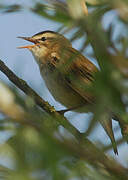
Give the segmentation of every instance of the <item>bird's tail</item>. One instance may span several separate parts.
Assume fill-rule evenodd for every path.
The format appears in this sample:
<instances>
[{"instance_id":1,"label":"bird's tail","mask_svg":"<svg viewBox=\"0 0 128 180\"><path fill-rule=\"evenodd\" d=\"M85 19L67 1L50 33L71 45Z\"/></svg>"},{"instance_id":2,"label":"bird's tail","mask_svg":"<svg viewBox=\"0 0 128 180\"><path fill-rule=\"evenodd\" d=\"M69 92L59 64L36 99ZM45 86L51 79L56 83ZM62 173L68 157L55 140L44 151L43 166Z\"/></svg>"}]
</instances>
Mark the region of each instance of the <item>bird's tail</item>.
<instances>
[{"instance_id":1,"label":"bird's tail","mask_svg":"<svg viewBox=\"0 0 128 180\"><path fill-rule=\"evenodd\" d=\"M116 142L113 131L112 126L112 119L109 117L110 118L104 117L100 122L103 127L105 131L109 137L111 141L113 148L115 154L118 155L118 151Z\"/></svg>"}]
</instances>

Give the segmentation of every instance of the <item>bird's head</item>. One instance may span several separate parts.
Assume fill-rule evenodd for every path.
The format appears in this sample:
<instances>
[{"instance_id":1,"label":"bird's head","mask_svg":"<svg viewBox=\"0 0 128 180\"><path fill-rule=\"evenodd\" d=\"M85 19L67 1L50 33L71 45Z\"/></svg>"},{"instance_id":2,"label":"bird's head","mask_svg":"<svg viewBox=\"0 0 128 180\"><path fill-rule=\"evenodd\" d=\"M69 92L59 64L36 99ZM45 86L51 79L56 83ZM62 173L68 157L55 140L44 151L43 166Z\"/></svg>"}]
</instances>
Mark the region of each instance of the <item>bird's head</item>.
<instances>
[{"instance_id":1,"label":"bird's head","mask_svg":"<svg viewBox=\"0 0 128 180\"><path fill-rule=\"evenodd\" d=\"M68 47L66 46L71 46L71 44L69 40L67 39L62 35L58 33L51 31L42 31L44 32L40 32L36 34L31 37L17 37L31 42L35 44L19 47L20 48L26 48L30 50L33 54L35 56L42 56L46 54L47 54L47 52L53 48L57 44L61 46Z\"/></svg>"}]
</instances>

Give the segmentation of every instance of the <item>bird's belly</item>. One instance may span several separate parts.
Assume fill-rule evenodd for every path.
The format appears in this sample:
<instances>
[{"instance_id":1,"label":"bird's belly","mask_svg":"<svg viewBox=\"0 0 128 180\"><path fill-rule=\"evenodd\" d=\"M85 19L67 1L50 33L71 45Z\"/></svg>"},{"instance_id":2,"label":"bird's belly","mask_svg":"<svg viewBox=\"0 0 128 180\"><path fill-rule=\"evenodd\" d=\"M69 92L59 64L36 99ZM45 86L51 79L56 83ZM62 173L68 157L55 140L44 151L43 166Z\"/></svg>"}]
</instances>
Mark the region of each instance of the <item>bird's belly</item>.
<instances>
[{"instance_id":1,"label":"bird's belly","mask_svg":"<svg viewBox=\"0 0 128 180\"><path fill-rule=\"evenodd\" d=\"M49 72L44 72L42 73L41 71L41 74L44 80L47 87L52 95L56 101L60 102L60 103L68 108L72 108L78 106L79 106L85 103L85 100L77 93L65 84L65 82L58 76L60 75L56 76L54 75L56 74Z\"/></svg>"}]
</instances>

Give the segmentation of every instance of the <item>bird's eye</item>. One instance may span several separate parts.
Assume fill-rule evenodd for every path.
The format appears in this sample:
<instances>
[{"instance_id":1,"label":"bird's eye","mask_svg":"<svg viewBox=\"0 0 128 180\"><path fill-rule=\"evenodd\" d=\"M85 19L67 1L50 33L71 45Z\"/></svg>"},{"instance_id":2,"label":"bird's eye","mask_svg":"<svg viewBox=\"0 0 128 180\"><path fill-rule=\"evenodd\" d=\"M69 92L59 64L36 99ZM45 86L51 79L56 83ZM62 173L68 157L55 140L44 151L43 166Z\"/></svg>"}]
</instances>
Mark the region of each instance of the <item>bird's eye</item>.
<instances>
[{"instance_id":1,"label":"bird's eye","mask_svg":"<svg viewBox=\"0 0 128 180\"><path fill-rule=\"evenodd\" d=\"M41 40L44 41L46 40L46 37L42 37Z\"/></svg>"}]
</instances>

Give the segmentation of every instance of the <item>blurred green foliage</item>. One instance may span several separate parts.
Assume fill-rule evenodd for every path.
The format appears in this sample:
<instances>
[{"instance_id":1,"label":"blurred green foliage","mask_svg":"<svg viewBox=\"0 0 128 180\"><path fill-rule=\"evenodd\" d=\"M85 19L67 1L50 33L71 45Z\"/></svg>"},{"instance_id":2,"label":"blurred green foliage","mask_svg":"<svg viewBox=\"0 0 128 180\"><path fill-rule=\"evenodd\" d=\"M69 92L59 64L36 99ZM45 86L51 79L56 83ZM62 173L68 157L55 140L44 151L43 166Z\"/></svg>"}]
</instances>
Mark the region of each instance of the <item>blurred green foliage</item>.
<instances>
[{"instance_id":1,"label":"blurred green foliage","mask_svg":"<svg viewBox=\"0 0 128 180\"><path fill-rule=\"evenodd\" d=\"M60 116L54 114L42 111L41 108L37 107L31 98L25 96L21 96L15 89L11 88L11 90L15 96L15 102L21 106L28 115L27 118L23 117L19 120L11 118L12 117L6 118L6 114L0 122L0 131L8 131L12 133L12 136L4 143L0 145L0 155L9 159L11 166L10 168L0 166L0 175L2 179L15 180L38 180L45 179L49 180L53 179L57 180L80 179L98 180L117 179L128 179L127 169L120 165L116 161L108 159L104 152L105 149L111 149L113 145L107 146L103 145L98 148L98 144L95 142L96 146L87 139L86 136L92 133L98 121L102 121L102 117L106 116L106 106L112 111L112 115L117 115L117 117L113 116L119 123L123 136L117 143L121 143L125 140L127 140L128 132L128 115L126 110L128 102L127 103L128 88L127 84L128 70L128 53L127 49L128 43L128 35L127 31L128 25L128 10L128 4L126 0L115 0L93 1L93 4L88 0L87 4L89 15L77 18L73 18L68 8L69 1L66 2L50 0L52 1L40 1L33 3L33 7L26 9L39 15L43 18L47 18L53 21L61 23L58 32L64 33L77 29L77 31L72 34L71 41L78 39L83 36L84 42L81 51L87 48L87 46L91 45L93 49L92 57L96 59L101 70L95 75L95 81L93 86L88 90L94 93L96 98L96 103L91 110L94 114L93 118L90 122L89 126L86 132L82 134L80 133ZM115 24L111 23L107 29L104 28L103 23L104 16L110 12L114 12L118 23L123 27L123 33L119 32L117 37L115 34ZM26 8L16 4L10 6L0 3L0 13L9 13L13 12L18 13L19 10ZM60 125L63 130L60 130Z\"/></svg>"}]
</instances>

